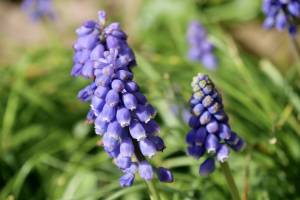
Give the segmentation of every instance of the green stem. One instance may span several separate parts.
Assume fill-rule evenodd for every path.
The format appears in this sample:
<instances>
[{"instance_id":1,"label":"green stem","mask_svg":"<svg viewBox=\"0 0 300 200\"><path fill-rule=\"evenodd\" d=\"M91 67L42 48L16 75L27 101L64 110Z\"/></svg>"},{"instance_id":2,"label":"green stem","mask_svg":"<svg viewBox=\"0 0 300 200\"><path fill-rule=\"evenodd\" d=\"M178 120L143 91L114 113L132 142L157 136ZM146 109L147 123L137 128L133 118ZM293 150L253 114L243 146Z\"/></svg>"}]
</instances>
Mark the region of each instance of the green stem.
<instances>
[{"instance_id":1,"label":"green stem","mask_svg":"<svg viewBox=\"0 0 300 200\"><path fill-rule=\"evenodd\" d=\"M151 196L150 195L151 199L152 200L160 200L160 197L157 189L155 185L154 181L145 181L148 188L150 192ZM139 147L138 142L138 141L132 138L133 143L135 152L135 155L138 161L141 162L145 160L146 160L146 159L142 153Z\"/></svg>"},{"instance_id":2,"label":"green stem","mask_svg":"<svg viewBox=\"0 0 300 200\"><path fill-rule=\"evenodd\" d=\"M300 47L296 39L296 37L290 36L290 40L293 47L294 54L296 59L296 64L297 70L300 76Z\"/></svg>"},{"instance_id":3,"label":"green stem","mask_svg":"<svg viewBox=\"0 0 300 200\"><path fill-rule=\"evenodd\" d=\"M160 197L158 191L154 182L155 181L146 181L147 186L151 194L151 200L160 200Z\"/></svg>"},{"instance_id":4,"label":"green stem","mask_svg":"<svg viewBox=\"0 0 300 200\"><path fill-rule=\"evenodd\" d=\"M231 193L232 197L233 200L240 200L240 196L236 185L230 170L229 166L227 162L223 162L225 163L221 163L221 166L225 177L229 188Z\"/></svg>"}]
</instances>

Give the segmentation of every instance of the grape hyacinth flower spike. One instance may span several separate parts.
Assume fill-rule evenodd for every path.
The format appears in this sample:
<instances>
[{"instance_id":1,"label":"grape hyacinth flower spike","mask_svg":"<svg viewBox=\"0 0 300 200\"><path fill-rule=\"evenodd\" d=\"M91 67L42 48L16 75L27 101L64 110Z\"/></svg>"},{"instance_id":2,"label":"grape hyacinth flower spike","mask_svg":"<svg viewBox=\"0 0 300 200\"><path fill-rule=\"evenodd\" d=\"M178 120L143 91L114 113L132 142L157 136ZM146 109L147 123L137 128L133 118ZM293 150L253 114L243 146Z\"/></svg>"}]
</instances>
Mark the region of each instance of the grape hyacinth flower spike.
<instances>
[{"instance_id":1,"label":"grape hyacinth flower spike","mask_svg":"<svg viewBox=\"0 0 300 200\"><path fill-rule=\"evenodd\" d=\"M141 92L138 85L133 79L133 73L131 69L136 63L134 55L132 50L127 43L127 36L123 31L118 23L113 23L106 25L106 14L103 10L98 13L99 18L99 22L91 20L86 22L80 27L76 31L78 38L74 45L75 54L74 57L74 65L70 75L76 76L80 76L91 80L91 84L87 86L78 93L78 98L85 102L90 102L91 108L87 117L88 122L93 123L95 127L96 134L102 137L103 148L114 161L115 165L123 172L123 176L119 180L121 186L131 186L134 181L137 171L141 178L148 181L154 178L155 171L160 181L165 182L172 182L173 178L172 173L167 169L161 167L157 168L153 167L147 160L154 156L158 152L164 150L165 146L163 140L158 136L159 126L154 119L156 112L145 96Z\"/></svg>"},{"instance_id":2,"label":"grape hyacinth flower spike","mask_svg":"<svg viewBox=\"0 0 300 200\"><path fill-rule=\"evenodd\" d=\"M266 17L265 21L264 21L263 25L266 29L270 29L273 27L280 31L284 31L284 30L288 29L290 41L293 47L294 54L297 61L299 62L300 58L300 47L296 38L297 32L297 22L300 18L300 0L264 0L262 5L262 9ZM300 67L298 64L294 66L298 67L297 68L298 73L300 74Z\"/></svg>"},{"instance_id":3,"label":"grape hyacinth flower spike","mask_svg":"<svg viewBox=\"0 0 300 200\"><path fill-rule=\"evenodd\" d=\"M228 185L235 185L229 170L227 162L230 152L230 148L237 152L242 150L245 145L245 143L236 133L232 131L228 122L228 117L223 108L222 98L212 82L207 75L199 74L194 77L191 85L193 92L190 102L191 110L191 116L189 121L189 125L191 128L190 132L186 136L186 141L188 145L188 149L187 150L189 155L197 159L206 156L204 162L200 165L199 172L202 175L207 176L215 170L215 160L219 161L223 170L226 171L226 177L229 176L230 180L226 179L231 183ZM232 187L235 198L239 197L236 187Z\"/></svg>"},{"instance_id":4,"label":"grape hyacinth flower spike","mask_svg":"<svg viewBox=\"0 0 300 200\"><path fill-rule=\"evenodd\" d=\"M34 21L41 20L39 19L45 18L52 19L52 21L55 17L55 14L53 6L53 0L23 0L22 5L22 10L24 10L31 18Z\"/></svg>"},{"instance_id":5,"label":"grape hyacinth flower spike","mask_svg":"<svg viewBox=\"0 0 300 200\"><path fill-rule=\"evenodd\" d=\"M206 31L202 25L199 22L195 21L191 21L189 25L187 33L187 40L189 45L188 58L192 61L200 62L201 63L209 70L213 70L217 68L218 63L213 51L214 51L214 45L208 40Z\"/></svg>"},{"instance_id":6,"label":"grape hyacinth flower spike","mask_svg":"<svg viewBox=\"0 0 300 200\"><path fill-rule=\"evenodd\" d=\"M300 1L298 0L264 0L262 5L262 9L264 13L266 16L263 26L267 29L274 27L280 31L285 31L283 30L288 29L289 33L291 36L295 36L297 32L297 29L296 22L300 17Z\"/></svg>"}]
</instances>

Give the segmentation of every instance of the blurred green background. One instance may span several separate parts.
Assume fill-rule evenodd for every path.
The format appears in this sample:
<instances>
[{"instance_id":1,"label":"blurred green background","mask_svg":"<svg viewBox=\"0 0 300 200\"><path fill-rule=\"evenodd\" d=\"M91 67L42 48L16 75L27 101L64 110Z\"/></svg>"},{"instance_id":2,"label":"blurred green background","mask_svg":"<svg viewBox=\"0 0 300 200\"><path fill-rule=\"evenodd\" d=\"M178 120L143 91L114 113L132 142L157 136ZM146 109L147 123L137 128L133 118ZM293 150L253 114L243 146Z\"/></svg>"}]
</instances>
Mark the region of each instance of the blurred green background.
<instances>
[{"instance_id":1,"label":"blurred green background","mask_svg":"<svg viewBox=\"0 0 300 200\"><path fill-rule=\"evenodd\" d=\"M136 80L149 100L158 110L157 119L161 126L161 135L165 140L167 149L152 160L153 164L171 168L175 175L175 182L171 184L156 183L163 199L182 200L194 200L199 199L210 200L231 199L229 191L220 169L208 177L200 177L198 173L199 161L186 156L185 136L188 128L182 117L191 93L190 83L193 76L199 72L209 74L222 94L232 128L247 141L247 147L241 154L232 153L230 159L231 168L243 200L252 199L259 200L300 199L300 114L300 79L300 64L296 62L287 33L263 30L261 26L263 18L259 0L106 0L74 0L54 1L57 17L56 21L37 22L33 24L20 9L20 1L0 0L0 131L0 199L7 200L23 199L76 200L112 199L137 200L149 199L148 191L144 182L139 177L131 188L120 188L118 181L121 174L98 144L99 138L95 136L93 128L84 122L89 105L76 100L77 91L87 84L87 80L73 78L69 76L72 65L72 44L76 37L74 30L88 19L96 19L98 10L106 9L110 21L120 21L129 36L129 41L136 53L138 65L134 70ZM214 72L207 71L201 64L189 62L186 57L187 47L185 34L188 23L192 18L202 22L208 31L210 39L216 46L216 54L219 60L219 69Z\"/></svg>"}]
</instances>

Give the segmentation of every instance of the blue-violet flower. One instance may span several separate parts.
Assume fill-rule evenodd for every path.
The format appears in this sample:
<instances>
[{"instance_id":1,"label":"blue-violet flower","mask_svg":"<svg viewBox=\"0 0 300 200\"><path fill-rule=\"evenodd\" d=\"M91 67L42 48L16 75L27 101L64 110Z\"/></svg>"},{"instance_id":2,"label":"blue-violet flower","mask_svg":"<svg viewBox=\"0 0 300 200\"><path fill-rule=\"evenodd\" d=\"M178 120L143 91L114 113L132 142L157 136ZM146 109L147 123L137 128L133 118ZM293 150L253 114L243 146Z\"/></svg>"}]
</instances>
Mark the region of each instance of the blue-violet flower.
<instances>
[{"instance_id":1,"label":"blue-violet flower","mask_svg":"<svg viewBox=\"0 0 300 200\"><path fill-rule=\"evenodd\" d=\"M87 122L94 123L96 135L102 136L102 142L104 149L113 160L116 165L124 174L120 179L120 186L131 186L134 181L137 170L143 180L151 180L156 170L159 180L166 182L173 182L173 177L170 171L164 168L155 169L146 159L146 157L150 158L155 155L158 151L162 151L165 147L163 140L157 134L159 131L159 126L154 119L156 112L152 105L148 103L147 98L140 92L138 84L133 79L132 67L136 64L134 53L127 43L127 36L122 30L119 23L112 23L106 26L106 14L103 10L98 12L99 22L91 20L86 22L79 28L76 31L78 38L74 45L75 54L74 57L74 65L71 74L74 76L80 76L92 80L92 83L83 89L78 94L78 98L85 102L91 102L91 108L87 116Z\"/></svg>"},{"instance_id":2,"label":"blue-violet flower","mask_svg":"<svg viewBox=\"0 0 300 200\"><path fill-rule=\"evenodd\" d=\"M196 61L202 63L207 69L212 70L216 69L218 64L217 65L217 60L213 52L214 50L214 45L208 40L206 31L202 25L199 22L195 21L191 21L189 25L187 33L187 39L189 46L188 56L191 61Z\"/></svg>"},{"instance_id":3,"label":"blue-violet flower","mask_svg":"<svg viewBox=\"0 0 300 200\"><path fill-rule=\"evenodd\" d=\"M267 29L274 27L280 31L287 29L289 30L289 34L293 36L296 35L297 31L296 21L299 19L300 15L300 1L298 0L264 0L263 4L262 5L262 9L264 13L266 16L263 26Z\"/></svg>"},{"instance_id":4,"label":"blue-violet flower","mask_svg":"<svg viewBox=\"0 0 300 200\"><path fill-rule=\"evenodd\" d=\"M192 86L193 94L190 100L191 112L192 114L189 121L189 125L192 129L186 136L186 141L188 145L187 153L197 159L207 154L207 158L201 165L199 171L201 175L207 175L215 170L215 158L222 163L227 161L230 151L229 146L235 151L240 151L245 146L245 142L234 132L231 129L228 122L228 117L224 111L223 107L222 98L212 82L207 75L199 74L194 77L191 86Z\"/></svg>"},{"instance_id":5,"label":"blue-violet flower","mask_svg":"<svg viewBox=\"0 0 300 200\"><path fill-rule=\"evenodd\" d=\"M31 19L35 21L40 19L45 18L53 19L55 18L55 14L53 6L53 0L23 0L22 4L22 8L31 18Z\"/></svg>"}]
</instances>

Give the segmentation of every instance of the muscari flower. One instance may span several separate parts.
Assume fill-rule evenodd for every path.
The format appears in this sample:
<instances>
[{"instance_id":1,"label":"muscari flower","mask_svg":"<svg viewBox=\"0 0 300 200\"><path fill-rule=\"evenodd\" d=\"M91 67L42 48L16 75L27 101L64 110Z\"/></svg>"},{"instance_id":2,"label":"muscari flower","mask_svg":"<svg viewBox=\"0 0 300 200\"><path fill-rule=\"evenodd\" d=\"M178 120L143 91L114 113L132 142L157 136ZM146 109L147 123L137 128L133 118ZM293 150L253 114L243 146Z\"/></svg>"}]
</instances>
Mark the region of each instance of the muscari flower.
<instances>
[{"instance_id":1,"label":"muscari flower","mask_svg":"<svg viewBox=\"0 0 300 200\"><path fill-rule=\"evenodd\" d=\"M215 159L222 163L227 161L231 148L235 151L241 151L245 145L245 143L236 133L232 131L228 122L228 117L224 111L223 107L222 98L212 82L207 75L199 74L193 78L192 85L193 94L190 100L191 112L191 116L189 121L189 125L191 128L190 132L186 136L186 141L188 145L187 151L189 155L197 159L206 155L206 160L201 165L199 171L201 175L207 175L215 170Z\"/></svg>"},{"instance_id":2,"label":"muscari flower","mask_svg":"<svg viewBox=\"0 0 300 200\"><path fill-rule=\"evenodd\" d=\"M284 31L285 29L289 29L289 34L293 36L296 35L297 31L296 20L298 20L300 16L300 1L298 0L264 0L263 4L262 5L262 9L264 13L266 16L263 26L267 29L274 27L280 31Z\"/></svg>"},{"instance_id":3,"label":"muscari flower","mask_svg":"<svg viewBox=\"0 0 300 200\"><path fill-rule=\"evenodd\" d=\"M55 17L55 13L53 7L53 0L23 0L22 5L22 9L30 16L32 20L36 21L37 20L44 18L54 19Z\"/></svg>"},{"instance_id":4,"label":"muscari flower","mask_svg":"<svg viewBox=\"0 0 300 200\"><path fill-rule=\"evenodd\" d=\"M187 33L187 39L189 46L188 56L191 61L196 61L202 63L207 69L212 70L216 69L217 67L217 60L213 52L214 50L214 45L208 40L206 31L202 25L199 22L195 21L191 21L189 25Z\"/></svg>"},{"instance_id":5,"label":"muscari flower","mask_svg":"<svg viewBox=\"0 0 300 200\"><path fill-rule=\"evenodd\" d=\"M102 137L102 142L104 149L113 160L115 164L124 174L119 181L121 186L131 186L134 181L136 172L139 172L141 178L145 180L151 180L156 172L160 181L167 182L173 182L172 172L164 168L159 168L155 169L146 159L154 156L158 151L162 151L165 147L163 140L157 134L159 131L159 126L154 119L156 111L141 92L138 85L133 79L133 74L131 69L136 63L133 52L127 43L127 36L122 30L119 23L112 23L106 26L106 15L104 11L98 12L99 22L90 20L86 22L79 28L76 31L78 38L74 45L75 54L74 57L74 65L70 75L79 76L92 80L91 84L87 86L78 93L78 98L85 102L90 102L91 108L87 116L87 121L94 124L96 134Z\"/></svg>"}]
</instances>

